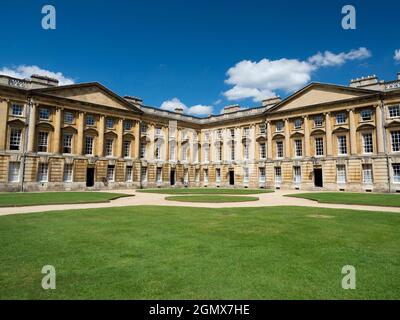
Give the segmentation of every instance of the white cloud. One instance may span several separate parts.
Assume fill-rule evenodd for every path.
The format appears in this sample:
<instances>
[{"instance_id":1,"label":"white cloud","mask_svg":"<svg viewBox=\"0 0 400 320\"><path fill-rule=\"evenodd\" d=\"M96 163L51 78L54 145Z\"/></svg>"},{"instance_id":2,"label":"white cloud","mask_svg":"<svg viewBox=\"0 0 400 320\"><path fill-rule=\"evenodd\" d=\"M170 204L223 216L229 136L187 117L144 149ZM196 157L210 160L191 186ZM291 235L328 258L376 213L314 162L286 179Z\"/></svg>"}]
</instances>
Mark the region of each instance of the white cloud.
<instances>
[{"instance_id":1,"label":"white cloud","mask_svg":"<svg viewBox=\"0 0 400 320\"><path fill-rule=\"evenodd\" d=\"M174 99L164 101L161 105L160 109L174 112L176 108L182 108L186 113L187 107L187 106L181 102L178 98L172 98Z\"/></svg>"},{"instance_id":2,"label":"white cloud","mask_svg":"<svg viewBox=\"0 0 400 320\"><path fill-rule=\"evenodd\" d=\"M399 49L395 50L395 52L394 57L393 57L396 62L400 62L400 49Z\"/></svg>"},{"instance_id":3,"label":"white cloud","mask_svg":"<svg viewBox=\"0 0 400 320\"><path fill-rule=\"evenodd\" d=\"M193 115L209 115L212 113L213 109L213 107L212 106L200 105L196 105L189 108L187 113Z\"/></svg>"},{"instance_id":4,"label":"white cloud","mask_svg":"<svg viewBox=\"0 0 400 320\"><path fill-rule=\"evenodd\" d=\"M30 78L31 75L35 74L57 79L59 81L59 85L65 85L74 84L74 79L66 77L60 72L53 72L48 70L42 69L40 67L32 65L32 66L21 65L19 66L10 68L4 67L0 69L0 74L2 74L17 78Z\"/></svg>"},{"instance_id":5,"label":"white cloud","mask_svg":"<svg viewBox=\"0 0 400 320\"><path fill-rule=\"evenodd\" d=\"M188 107L177 98L172 98L174 99L164 101L161 105L160 109L174 112L176 108L182 108L184 113L192 115L207 115L211 114L213 110L213 106L200 105L196 105L189 107Z\"/></svg>"},{"instance_id":6,"label":"white cloud","mask_svg":"<svg viewBox=\"0 0 400 320\"><path fill-rule=\"evenodd\" d=\"M371 52L363 46L358 49L352 50L346 53L344 52L337 54L335 54L329 51L325 51L324 53L319 52L315 55L309 58L307 61L317 67L338 66L343 65L347 61L356 60L360 60L365 59L371 57Z\"/></svg>"},{"instance_id":7,"label":"white cloud","mask_svg":"<svg viewBox=\"0 0 400 320\"><path fill-rule=\"evenodd\" d=\"M227 78L224 83L234 86L222 94L229 100L237 100L251 98L256 102L275 96L278 89L287 93L291 93L301 88L311 80L312 72L321 67L336 66L341 65L350 60L358 60L367 58L371 56L370 50L364 48L360 48L352 51L335 54L328 51L322 53L318 53L305 61L294 59L285 59L273 60L263 59L258 62L246 60L241 61L227 71Z\"/></svg>"}]
</instances>

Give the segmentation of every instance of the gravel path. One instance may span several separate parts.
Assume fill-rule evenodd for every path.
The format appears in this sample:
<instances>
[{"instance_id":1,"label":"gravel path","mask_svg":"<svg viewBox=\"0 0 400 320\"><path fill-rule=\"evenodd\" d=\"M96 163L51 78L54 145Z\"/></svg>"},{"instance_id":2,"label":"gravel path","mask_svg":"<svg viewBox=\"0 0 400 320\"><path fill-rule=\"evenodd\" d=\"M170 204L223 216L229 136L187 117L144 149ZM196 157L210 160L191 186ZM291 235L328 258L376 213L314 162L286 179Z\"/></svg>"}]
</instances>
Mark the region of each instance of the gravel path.
<instances>
[{"instance_id":1,"label":"gravel path","mask_svg":"<svg viewBox=\"0 0 400 320\"><path fill-rule=\"evenodd\" d=\"M237 207L251 207L284 206L302 206L326 208L348 209L357 210L377 211L396 212L400 212L400 208L392 207L368 206L359 205L329 204L319 203L315 201L305 199L285 197L284 195L299 193L305 193L305 191L287 190L277 190L273 193L255 194L260 200L252 202L224 203L189 203L169 201L164 198L171 195L135 192L136 190L110 190L110 192L117 193L131 194L135 196L120 198L107 203L76 204L56 205L49 205L0 208L0 216L5 215L41 212L77 209L98 208L117 207L141 205L152 205L173 206L196 207L218 208Z\"/></svg>"}]
</instances>

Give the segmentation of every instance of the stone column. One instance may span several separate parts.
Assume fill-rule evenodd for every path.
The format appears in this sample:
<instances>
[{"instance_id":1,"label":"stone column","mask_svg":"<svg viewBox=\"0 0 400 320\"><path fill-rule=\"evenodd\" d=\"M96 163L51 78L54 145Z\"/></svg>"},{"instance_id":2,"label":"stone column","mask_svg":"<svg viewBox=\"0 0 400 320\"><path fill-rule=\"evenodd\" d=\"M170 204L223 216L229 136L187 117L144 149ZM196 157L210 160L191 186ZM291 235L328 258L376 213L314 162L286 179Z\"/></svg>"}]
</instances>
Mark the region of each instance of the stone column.
<instances>
[{"instance_id":1,"label":"stone column","mask_svg":"<svg viewBox=\"0 0 400 320\"><path fill-rule=\"evenodd\" d=\"M273 144L272 137L272 133L271 122L269 121L268 120L266 124L267 126L267 157L270 161L271 160L273 156L272 154Z\"/></svg>"},{"instance_id":2,"label":"stone column","mask_svg":"<svg viewBox=\"0 0 400 320\"><path fill-rule=\"evenodd\" d=\"M33 102L30 106L29 115L28 134L27 152L33 152L34 150L34 144L36 132L36 113L37 105L34 103Z\"/></svg>"},{"instance_id":3,"label":"stone column","mask_svg":"<svg viewBox=\"0 0 400 320\"><path fill-rule=\"evenodd\" d=\"M330 113L328 112L326 113L325 114L325 121L326 139L326 152L327 156L331 156L333 155L332 136L332 129L331 124Z\"/></svg>"},{"instance_id":4,"label":"stone column","mask_svg":"<svg viewBox=\"0 0 400 320\"><path fill-rule=\"evenodd\" d=\"M377 105L376 108L375 114L376 118L376 134L377 140L376 138L377 148L378 154L382 154L385 152L384 139L384 122L382 114L382 110L383 110L381 105Z\"/></svg>"},{"instance_id":5,"label":"stone column","mask_svg":"<svg viewBox=\"0 0 400 320\"><path fill-rule=\"evenodd\" d=\"M79 115L77 121L77 155L82 155L84 151L83 148L84 129L85 117L85 113L83 112L79 112Z\"/></svg>"},{"instance_id":6,"label":"stone column","mask_svg":"<svg viewBox=\"0 0 400 320\"><path fill-rule=\"evenodd\" d=\"M356 127L354 111L354 109L349 109L349 120L350 138L350 145L351 155L353 155L357 154L357 144Z\"/></svg>"},{"instance_id":7,"label":"stone column","mask_svg":"<svg viewBox=\"0 0 400 320\"><path fill-rule=\"evenodd\" d=\"M103 157L104 155L104 143L105 125L105 117L104 115L100 115L98 125L98 137L97 150L97 154L99 157Z\"/></svg>"},{"instance_id":8,"label":"stone column","mask_svg":"<svg viewBox=\"0 0 400 320\"><path fill-rule=\"evenodd\" d=\"M61 142L61 131L62 113L62 109L58 107L57 107L55 111L54 133L53 138L53 152L57 154L61 153L60 152Z\"/></svg>"},{"instance_id":9,"label":"stone column","mask_svg":"<svg viewBox=\"0 0 400 320\"><path fill-rule=\"evenodd\" d=\"M6 135L7 129L8 109L8 101L6 100L2 100L0 99L0 146L0 150L5 150L7 145L7 133ZM27 106L25 106L25 111L27 110Z\"/></svg>"},{"instance_id":10,"label":"stone column","mask_svg":"<svg viewBox=\"0 0 400 320\"><path fill-rule=\"evenodd\" d=\"M115 155L117 158L121 158L123 157L122 153L123 147L123 119L118 119L117 122L116 130L117 132L116 151Z\"/></svg>"},{"instance_id":11,"label":"stone column","mask_svg":"<svg viewBox=\"0 0 400 320\"><path fill-rule=\"evenodd\" d=\"M306 157L310 157L311 155L310 149L311 151L310 142L310 133L309 124L309 120L308 116L305 116L303 117L304 121L304 156Z\"/></svg>"},{"instance_id":12,"label":"stone column","mask_svg":"<svg viewBox=\"0 0 400 320\"><path fill-rule=\"evenodd\" d=\"M290 134L289 121L286 117L286 119L284 119L285 141L285 158L291 158L291 152Z\"/></svg>"}]
</instances>

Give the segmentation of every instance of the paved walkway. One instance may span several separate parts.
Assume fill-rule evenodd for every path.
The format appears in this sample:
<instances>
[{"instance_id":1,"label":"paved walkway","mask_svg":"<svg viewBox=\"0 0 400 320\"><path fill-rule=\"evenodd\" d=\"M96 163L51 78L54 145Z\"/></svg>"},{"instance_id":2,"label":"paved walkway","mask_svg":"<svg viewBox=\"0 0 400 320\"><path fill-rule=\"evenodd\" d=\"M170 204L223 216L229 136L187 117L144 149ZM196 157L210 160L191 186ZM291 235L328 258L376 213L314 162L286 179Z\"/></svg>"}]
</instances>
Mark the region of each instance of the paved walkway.
<instances>
[{"instance_id":1,"label":"paved walkway","mask_svg":"<svg viewBox=\"0 0 400 320\"><path fill-rule=\"evenodd\" d=\"M258 201L250 202L228 203L191 203L177 202L165 200L166 195L159 194L134 192L136 190L112 190L108 192L130 194L135 196L117 199L110 202L103 203L81 204L53 205L30 206L22 207L0 208L0 216L5 215L52 211L78 209L117 207L143 205L181 206L188 207L226 208L227 207L252 207L275 206L302 206L326 208L348 209L359 210L396 212L400 213L400 208L392 207L366 206L359 205L325 204L305 199L286 197L284 195L299 193L305 193L305 191L287 190L277 190L273 193L258 194L254 196L260 197Z\"/></svg>"}]
</instances>

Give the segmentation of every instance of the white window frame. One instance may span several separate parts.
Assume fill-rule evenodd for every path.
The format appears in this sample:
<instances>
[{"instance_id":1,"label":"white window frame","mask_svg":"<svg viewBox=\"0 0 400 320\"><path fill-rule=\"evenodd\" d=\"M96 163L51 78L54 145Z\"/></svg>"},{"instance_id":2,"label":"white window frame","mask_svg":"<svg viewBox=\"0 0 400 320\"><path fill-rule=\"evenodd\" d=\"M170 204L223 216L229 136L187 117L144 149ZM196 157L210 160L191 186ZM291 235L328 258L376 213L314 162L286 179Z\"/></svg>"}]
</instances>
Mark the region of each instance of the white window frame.
<instances>
[{"instance_id":1,"label":"white window frame","mask_svg":"<svg viewBox=\"0 0 400 320\"><path fill-rule=\"evenodd\" d=\"M363 153L366 154L372 154L373 152L373 137L372 133L364 133L362 134L363 148Z\"/></svg>"},{"instance_id":2,"label":"white window frame","mask_svg":"<svg viewBox=\"0 0 400 320\"><path fill-rule=\"evenodd\" d=\"M108 138L105 141L105 156L108 157L112 157L114 155L113 152L114 139Z\"/></svg>"},{"instance_id":3,"label":"white window frame","mask_svg":"<svg viewBox=\"0 0 400 320\"><path fill-rule=\"evenodd\" d=\"M42 183L46 183L48 182L49 174L49 167L48 163L39 163L38 170L38 181Z\"/></svg>"},{"instance_id":4,"label":"white window frame","mask_svg":"<svg viewBox=\"0 0 400 320\"><path fill-rule=\"evenodd\" d=\"M130 158L131 156L131 144L132 144L131 140L124 140L123 142L124 154L124 158Z\"/></svg>"},{"instance_id":5,"label":"white window frame","mask_svg":"<svg viewBox=\"0 0 400 320\"><path fill-rule=\"evenodd\" d=\"M221 170L220 168L216 168L216 183L221 183Z\"/></svg>"},{"instance_id":6,"label":"white window frame","mask_svg":"<svg viewBox=\"0 0 400 320\"><path fill-rule=\"evenodd\" d=\"M324 138L322 137L317 137L314 139L315 145L315 155L318 156L324 156Z\"/></svg>"},{"instance_id":7,"label":"white window frame","mask_svg":"<svg viewBox=\"0 0 400 320\"><path fill-rule=\"evenodd\" d=\"M21 163L18 161L11 161L10 163L9 161L8 174L8 182L11 183L16 183L20 182L21 178Z\"/></svg>"},{"instance_id":8,"label":"white window frame","mask_svg":"<svg viewBox=\"0 0 400 320\"><path fill-rule=\"evenodd\" d=\"M42 120L49 120L50 118L50 110L47 108L39 108L39 119Z\"/></svg>"},{"instance_id":9,"label":"white window frame","mask_svg":"<svg viewBox=\"0 0 400 320\"><path fill-rule=\"evenodd\" d=\"M125 179L126 182L132 182L133 180L133 167L131 166L126 166Z\"/></svg>"},{"instance_id":10,"label":"white window frame","mask_svg":"<svg viewBox=\"0 0 400 320\"><path fill-rule=\"evenodd\" d=\"M156 171L156 181L157 183L161 183L162 181L162 168L158 168L157 166Z\"/></svg>"},{"instance_id":11,"label":"white window frame","mask_svg":"<svg viewBox=\"0 0 400 320\"><path fill-rule=\"evenodd\" d=\"M18 117L23 116L24 112L24 106L20 104L14 103L11 106L11 115L14 116Z\"/></svg>"},{"instance_id":12,"label":"white window frame","mask_svg":"<svg viewBox=\"0 0 400 320\"><path fill-rule=\"evenodd\" d=\"M73 135L69 133L64 133L63 136L63 150L62 150L64 154L71 154L72 152L72 143ZM70 152L66 152L66 151L67 149L69 149L69 151Z\"/></svg>"},{"instance_id":13,"label":"white window frame","mask_svg":"<svg viewBox=\"0 0 400 320\"><path fill-rule=\"evenodd\" d=\"M343 184L346 183L347 179L346 174L346 165L337 165L336 168L336 175L337 183Z\"/></svg>"},{"instance_id":14,"label":"white window frame","mask_svg":"<svg viewBox=\"0 0 400 320\"><path fill-rule=\"evenodd\" d=\"M276 141L276 158L279 159L283 158L284 156L284 146L283 141Z\"/></svg>"},{"instance_id":15,"label":"white window frame","mask_svg":"<svg viewBox=\"0 0 400 320\"><path fill-rule=\"evenodd\" d=\"M294 139L295 147L295 157L297 157L298 158L303 156L303 143L301 139L296 139L295 141Z\"/></svg>"},{"instance_id":16,"label":"white window frame","mask_svg":"<svg viewBox=\"0 0 400 320\"><path fill-rule=\"evenodd\" d=\"M115 166L111 165L108 165L107 168L107 181L110 182L114 182L115 180Z\"/></svg>"},{"instance_id":17,"label":"white window frame","mask_svg":"<svg viewBox=\"0 0 400 320\"><path fill-rule=\"evenodd\" d=\"M338 155L347 155L348 150L347 149L347 136L345 135L339 135L341 136L337 136L338 151Z\"/></svg>"},{"instance_id":18,"label":"white window frame","mask_svg":"<svg viewBox=\"0 0 400 320\"><path fill-rule=\"evenodd\" d=\"M392 152L400 152L400 131L391 131L391 142Z\"/></svg>"},{"instance_id":19,"label":"white window frame","mask_svg":"<svg viewBox=\"0 0 400 320\"><path fill-rule=\"evenodd\" d=\"M400 163L394 163L392 164L393 178L393 182L396 183L400 183Z\"/></svg>"},{"instance_id":20,"label":"white window frame","mask_svg":"<svg viewBox=\"0 0 400 320\"><path fill-rule=\"evenodd\" d=\"M259 170L259 182L261 183L265 183L266 181L266 169L264 167L260 167Z\"/></svg>"},{"instance_id":21,"label":"white window frame","mask_svg":"<svg viewBox=\"0 0 400 320\"><path fill-rule=\"evenodd\" d=\"M301 183L301 167L299 166L293 166L293 175L294 183Z\"/></svg>"},{"instance_id":22,"label":"white window frame","mask_svg":"<svg viewBox=\"0 0 400 320\"><path fill-rule=\"evenodd\" d=\"M85 124L88 126L94 126L95 124L95 117L92 115L87 115L85 120Z\"/></svg>"},{"instance_id":23,"label":"white window frame","mask_svg":"<svg viewBox=\"0 0 400 320\"><path fill-rule=\"evenodd\" d=\"M266 150L267 146L266 148L266 143L264 142L260 142L259 145L260 155L260 159L266 159L267 154Z\"/></svg>"},{"instance_id":24,"label":"white window frame","mask_svg":"<svg viewBox=\"0 0 400 320\"><path fill-rule=\"evenodd\" d=\"M22 135L22 129L16 128L11 128L10 133L9 149L12 150L19 151L21 147Z\"/></svg>"},{"instance_id":25,"label":"white window frame","mask_svg":"<svg viewBox=\"0 0 400 320\"><path fill-rule=\"evenodd\" d=\"M282 168L279 166L275 167L274 168L274 177L275 183L281 183L282 181Z\"/></svg>"},{"instance_id":26,"label":"white window frame","mask_svg":"<svg viewBox=\"0 0 400 320\"><path fill-rule=\"evenodd\" d=\"M249 169L248 167L244 167L243 170L243 181L245 184L249 183L250 173Z\"/></svg>"},{"instance_id":27,"label":"white window frame","mask_svg":"<svg viewBox=\"0 0 400 320\"><path fill-rule=\"evenodd\" d=\"M64 164L63 175L63 182L70 183L68 182L73 182L73 165L71 162L70 164L66 163Z\"/></svg>"},{"instance_id":28,"label":"white window frame","mask_svg":"<svg viewBox=\"0 0 400 320\"><path fill-rule=\"evenodd\" d=\"M392 105L394 106L389 106L388 109L389 114L389 118L396 118L400 117L400 105Z\"/></svg>"},{"instance_id":29,"label":"white window frame","mask_svg":"<svg viewBox=\"0 0 400 320\"><path fill-rule=\"evenodd\" d=\"M85 136L85 155L93 155L94 143L94 137L92 136Z\"/></svg>"},{"instance_id":30,"label":"white window frame","mask_svg":"<svg viewBox=\"0 0 400 320\"><path fill-rule=\"evenodd\" d=\"M367 183L368 184L373 183L373 169L372 164L363 164L362 167L362 169L363 183Z\"/></svg>"},{"instance_id":31,"label":"white window frame","mask_svg":"<svg viewBox=\"0 0 400 320\"><path fill-rule=\"evenodd\" d=\"M338 115L337 113L335 117L336 121L336 124L345 124L347 119L347 118L345 113L338 113Z\"/></svg>"},{"instance_id":32,"label":"white window frame","mask_svg":"<svg viewBox=\"0 0 400 320\"><path fill-rule=\"evenodd\" d=\"M38 152L47 153L48 151L49 132L45 131L39 131L38 133L38 137L37 148Z\"/></svg>"}]
</instances>

